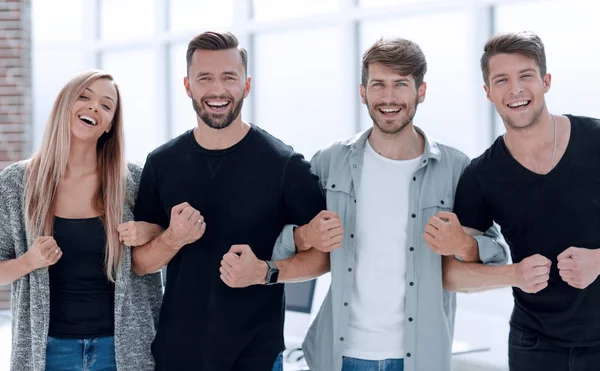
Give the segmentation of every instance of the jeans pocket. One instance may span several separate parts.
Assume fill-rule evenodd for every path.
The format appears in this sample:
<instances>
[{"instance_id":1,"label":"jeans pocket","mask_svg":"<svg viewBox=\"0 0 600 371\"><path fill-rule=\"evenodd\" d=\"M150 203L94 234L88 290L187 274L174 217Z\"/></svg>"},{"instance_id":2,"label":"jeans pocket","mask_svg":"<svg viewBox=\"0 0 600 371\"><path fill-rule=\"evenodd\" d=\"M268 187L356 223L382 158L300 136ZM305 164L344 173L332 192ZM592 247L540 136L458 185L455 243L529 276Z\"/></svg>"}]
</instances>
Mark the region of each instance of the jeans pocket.
<instances>
[{"instance_id":1,"label":"jeans pocket","mask_svg":"<svg viewBox=\"0 0 600 371\"><path fill-rule=\"evenodd\" d=\"M539 341L538 337L530 333L510 327L509 338L508 340L510 345L522 348L532 348L536 346Z\"/></svg>"}]
</instances>

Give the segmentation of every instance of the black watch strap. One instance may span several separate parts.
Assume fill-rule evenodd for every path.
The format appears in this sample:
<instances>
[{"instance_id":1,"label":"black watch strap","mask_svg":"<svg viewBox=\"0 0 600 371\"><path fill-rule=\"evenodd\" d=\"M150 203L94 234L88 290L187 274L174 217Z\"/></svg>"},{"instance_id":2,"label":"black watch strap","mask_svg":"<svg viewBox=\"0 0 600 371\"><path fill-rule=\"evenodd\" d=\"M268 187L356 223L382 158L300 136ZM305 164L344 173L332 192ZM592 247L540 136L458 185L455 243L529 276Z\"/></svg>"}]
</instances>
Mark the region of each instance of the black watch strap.
<instances>
[{"instance_id":1,"label":"black watch strap","mask_svg":"<svg viewBox=\"0 0 600 371\"><path fill-rule=\"evenodd\" d=\"M276 266L272 261L265 261L268 266L268 269L267 274L265 279L265 283L266 285L270 285L277 284L278 282L279 269Z\"/></svg>"}]
</instances>

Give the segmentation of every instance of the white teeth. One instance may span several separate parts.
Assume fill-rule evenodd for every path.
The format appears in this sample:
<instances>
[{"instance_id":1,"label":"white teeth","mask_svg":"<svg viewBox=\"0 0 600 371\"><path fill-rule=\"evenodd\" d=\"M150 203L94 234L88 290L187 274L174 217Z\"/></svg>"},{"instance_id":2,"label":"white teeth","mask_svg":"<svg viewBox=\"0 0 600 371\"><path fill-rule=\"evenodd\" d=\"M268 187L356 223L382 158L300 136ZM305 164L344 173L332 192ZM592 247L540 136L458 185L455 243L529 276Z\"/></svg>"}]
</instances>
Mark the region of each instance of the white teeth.
<instances>
[{"instance_id":1,"label":"white teeth","mask_svg":"<svg viewBox=\"0 0 600 371\"><path fill-rule=\"evenodd\" d=\"M526 101L520 101L518 102L512 103L508 105L509 107L514 108L524 106L528 104L530 102Z\"/></svg>"},{"instance_id":2,"label":"white teeth","mask_svg":"<svg viewBox=\"0 0 600 371\"><path fill-rule=\"evenodd\" d=\"M399 109L382 109L384 108L380 109L382 112L387 113L392 113L399 112Z\"/></svg>"},{"instance_id":3,"label":"white teeth","mask_svg":"<svg viewBox=\"0 0 600 371\"><path fill-rule=\"evenodd\" d=\"M96 126L96 120L88 116L82 115L79 116L80 119L89 121L93 126Z\"/></svg>"},{"instance_id":4,"label":"white teeth","mask_svg":"<svg viewBox=\"0 0 600 371\"><path fill-rule=\"evenodd\" d=\"M229 103L226 101L223 101L219 102L208 102L206 103L210 106L221 107L226 105Z\"/></svg>"}]
</instances>

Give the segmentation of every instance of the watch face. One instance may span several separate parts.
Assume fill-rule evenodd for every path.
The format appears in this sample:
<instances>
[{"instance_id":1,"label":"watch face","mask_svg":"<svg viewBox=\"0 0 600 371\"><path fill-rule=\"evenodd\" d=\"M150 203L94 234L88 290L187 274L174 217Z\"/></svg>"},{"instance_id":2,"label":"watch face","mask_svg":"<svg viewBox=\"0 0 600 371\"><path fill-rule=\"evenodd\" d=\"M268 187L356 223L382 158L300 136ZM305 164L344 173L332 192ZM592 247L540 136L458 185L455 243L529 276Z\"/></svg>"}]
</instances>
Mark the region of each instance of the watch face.
<instances>
[{"instance_id":1,"label":"watch face","mask_svg":"<svg viewBox=\"0 0 600 371\"><path fill-rule=\"evenodd\" d=\"M277 283L278 281L279 270L273 270L270 276L270 283Z\"/></svg>"}]
</instances>

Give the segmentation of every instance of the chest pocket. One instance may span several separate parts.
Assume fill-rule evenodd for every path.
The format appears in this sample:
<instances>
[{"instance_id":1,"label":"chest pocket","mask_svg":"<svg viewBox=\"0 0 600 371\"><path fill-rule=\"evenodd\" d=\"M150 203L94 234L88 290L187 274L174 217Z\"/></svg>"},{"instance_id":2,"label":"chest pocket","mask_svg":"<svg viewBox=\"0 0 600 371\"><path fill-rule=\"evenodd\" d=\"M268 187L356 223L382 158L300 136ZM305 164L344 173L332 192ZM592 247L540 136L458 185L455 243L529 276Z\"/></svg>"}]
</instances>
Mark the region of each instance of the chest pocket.
<instances>
[{"instance_id":1,"label":"chest pocket","mask_svg":"<svg viewBox=\"0 0 600 371\"><path fill-rule=\"evenodd\" d=\"M422 195L419 207L423 216L427 219L430 217L436 215L440 211L452 212L454 205L454 199L453 195L449 192L427 192Z\"/></svg>"},{"instance_id":2,"label":"chest pocket","mask_svg":"<svg viewBox=\"0 0 600 371\"><path fill-rule=\"evenodd\" d=\"M350 176L346 177L332 177L328 178L326 182L325 189L327 193L327 197L333 194L340 193L353 197L355 196L354 192L354 188L352 184L351 177Z\"/></svg>"},{"instance_id":3,"label":"chest pocket","mask_svg":"<svg viewBox=\"0 0 600 371\"><path fill-rule=\"evenodd\" d=\"M329 177L326 181L325 187L327 206L328 210L338 210L343 205L347 205L349 199L354 201L355 197L355 192L350 175L346 176Z\"/></svg>"}]
</instances>

